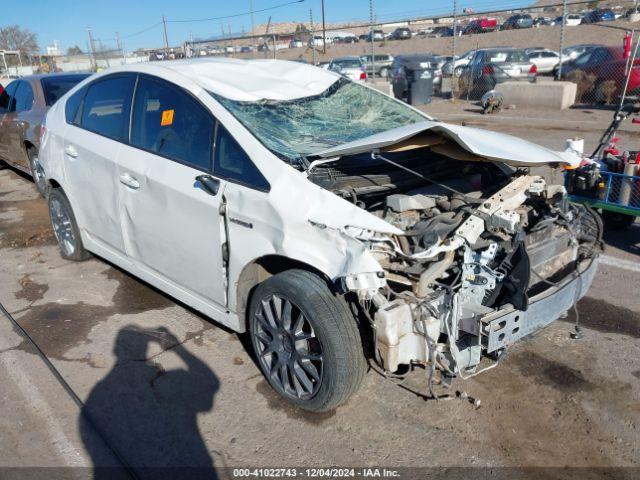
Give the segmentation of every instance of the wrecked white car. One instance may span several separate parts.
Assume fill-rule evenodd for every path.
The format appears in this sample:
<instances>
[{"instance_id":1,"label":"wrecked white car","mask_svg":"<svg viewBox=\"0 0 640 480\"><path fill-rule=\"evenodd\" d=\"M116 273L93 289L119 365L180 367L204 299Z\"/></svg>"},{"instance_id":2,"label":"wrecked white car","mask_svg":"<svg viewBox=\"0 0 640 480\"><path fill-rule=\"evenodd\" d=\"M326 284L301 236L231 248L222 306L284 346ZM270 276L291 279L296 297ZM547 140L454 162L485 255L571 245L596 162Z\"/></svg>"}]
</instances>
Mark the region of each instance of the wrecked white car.
<instances>
[{"instance_id":1,"label":"wrecked white car","mask_svg":"<svg viewBox=\"0 0 640 480\"><path fill-rule=\"evenodd\" d=\"M581 161L573 152L554 152L513 137L439 122L392 98L327 71L299 63L270 60L199 59L111 68L82 82L53 107L47 116L41 158L48 179L51 220L63 257L83 261L92 251L236 331L249 332L257 361L270 384L289 402L315 412L340 406L360 386L368 356L388 373L421 364L429 375L429 385L456 376L466 378L494 365L509 345L548 324L572 307L591 285L601 245L601 223L591 210L568 203L564 189L530 173L528 167L546 165L559 168Z\"/></svg>"}]
</instances>

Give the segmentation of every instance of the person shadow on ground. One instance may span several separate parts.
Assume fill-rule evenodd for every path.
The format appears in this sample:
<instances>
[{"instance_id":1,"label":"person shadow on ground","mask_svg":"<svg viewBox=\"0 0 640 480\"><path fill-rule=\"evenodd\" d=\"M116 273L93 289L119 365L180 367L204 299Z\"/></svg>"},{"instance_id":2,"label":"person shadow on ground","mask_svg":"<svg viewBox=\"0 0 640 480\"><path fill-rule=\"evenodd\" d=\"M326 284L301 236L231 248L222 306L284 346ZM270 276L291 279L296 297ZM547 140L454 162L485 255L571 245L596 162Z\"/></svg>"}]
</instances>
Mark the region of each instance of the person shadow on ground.
<instances>
[{"instance_id":1,"label":"person shadow on ground","mask_svg":"<svg viewBox=\"0 0 640 480\"><path fill-rule=\"evenodd\" d=\"M197 425L197 414L212 410L214 397L219 387L218 378L206 364L191 353L166 329L144 330L129 325L119 330L115 343L116 364L106 376L93 388L84 404L80 418L80 433L86 448L92 458L94 479L108 478L217 479L214 463ZM149 345L154 342L159 343L163 350L170 349L163 355L176 354L187 367L166 371L158 364L147 358ZM123 467L104 466L114 463L106 460L104 442L96 440L96 434L104 439Z\"/></svg>"}]
</instances>

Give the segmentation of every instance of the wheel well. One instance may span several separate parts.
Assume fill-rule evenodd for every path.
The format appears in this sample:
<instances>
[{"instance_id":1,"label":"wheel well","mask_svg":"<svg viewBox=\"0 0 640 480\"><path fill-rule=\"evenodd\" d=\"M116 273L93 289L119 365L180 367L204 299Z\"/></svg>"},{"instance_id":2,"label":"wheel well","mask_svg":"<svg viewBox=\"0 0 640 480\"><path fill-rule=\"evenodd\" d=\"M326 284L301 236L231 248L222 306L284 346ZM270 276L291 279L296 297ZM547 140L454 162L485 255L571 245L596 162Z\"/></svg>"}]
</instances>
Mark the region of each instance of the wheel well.
<instances>
[{"instance_id":1,"label":"wheel well","mask_svg":"<svg viewBox=\"0 0 640 480\"><path fill-rule=\"evenodd\" d=\"M253 292L258 285L272 276L285 271L293 269L299 269L308 271L316 275L327 283L330 289L334 290L331 280L322 272L309 264L280 255L267 255L254 260L244 267L238 279L236 293L236 311L239 319L247 321L246 312Z\"/></svg>"},{"instance_id":2,"label":"wheel well","mask_svg":"<svg viewBox=\"0 0 640 480\"><path fill-rule=\"evenodd\" d=\"M52 188L61 188L61 185L54 179L49 179L49 183Z\"/></svg>"},{"instance_id":3,"label":"wheel well","mask_svg":"<svg viewBox=\"0 0 640 480\"><path fill-rule=\"evenodd\" d=\"M25 150L28 152L29 149L34 148L35 148L35 145L29 141L27 140L25 140L24 143Z\"/></svg>"}]
</instances>

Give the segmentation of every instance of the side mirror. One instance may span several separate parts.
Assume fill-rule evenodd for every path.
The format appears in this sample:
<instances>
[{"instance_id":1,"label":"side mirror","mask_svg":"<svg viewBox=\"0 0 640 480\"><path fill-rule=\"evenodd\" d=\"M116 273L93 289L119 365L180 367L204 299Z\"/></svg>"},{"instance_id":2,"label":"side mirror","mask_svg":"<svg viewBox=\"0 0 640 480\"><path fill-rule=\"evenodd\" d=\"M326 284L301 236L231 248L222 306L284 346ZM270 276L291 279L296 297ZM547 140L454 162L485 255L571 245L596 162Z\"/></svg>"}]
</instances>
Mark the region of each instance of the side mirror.
<instances>
[{"instance_id":1,"label":"side mirror","mask_svg":"<svg viewBox=\"0 0 640 480\"><path fill-rule=\"evenodd\" d=\"M201 188L207 193L213 196L217 195L220 187L220 180L217 179L209 175L200 175L196 177L196 183L194 186L197 188Z\"/></svg>"}]
</instances>

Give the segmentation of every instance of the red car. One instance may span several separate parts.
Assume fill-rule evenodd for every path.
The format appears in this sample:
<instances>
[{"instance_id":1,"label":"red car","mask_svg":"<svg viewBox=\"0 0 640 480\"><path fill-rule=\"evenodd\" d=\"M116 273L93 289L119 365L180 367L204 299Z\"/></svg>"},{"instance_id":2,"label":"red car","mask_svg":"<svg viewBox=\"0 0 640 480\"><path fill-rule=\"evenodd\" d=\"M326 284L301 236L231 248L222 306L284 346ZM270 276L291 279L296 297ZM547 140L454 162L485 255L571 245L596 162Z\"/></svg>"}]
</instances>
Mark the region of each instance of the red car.
<instances>
[{"instance_id":1,"label":"red car","mask_svg":"<svg viewBox=\"0 0 640 480\"><path fill-rule=\"evenodd\" d=\"M627 61L624 57L624 51L622 47L612 46L603 46L586 51L574 60L562 64L562 79L566 79L572 72L579 70L596 77L592 89L581 100L586 101L604 102L608 95L611 96L606 82L613 81L616 87L612 97L618 98L622 93L625 81L625 70ZM630 97L640 95L640 58L635 58L632 63L627 93Z\"/></svg>"},{"instance_id":2,"label":"red car","mask_svg":"<svg viewBox=\"0 0 640 480\"><path fill-rule=\"evenodd\" d=\"M464 29L462 33L465 35L467 34L484 33L495 31L497 27L497 20L494 18L480 18L471 21Z\"/></svg>"}]
</instances>

